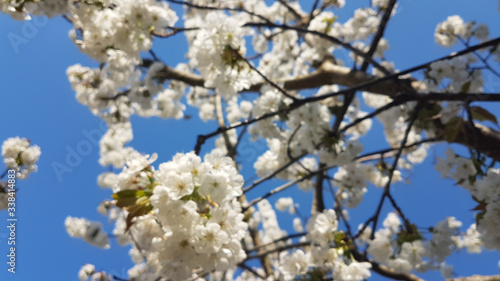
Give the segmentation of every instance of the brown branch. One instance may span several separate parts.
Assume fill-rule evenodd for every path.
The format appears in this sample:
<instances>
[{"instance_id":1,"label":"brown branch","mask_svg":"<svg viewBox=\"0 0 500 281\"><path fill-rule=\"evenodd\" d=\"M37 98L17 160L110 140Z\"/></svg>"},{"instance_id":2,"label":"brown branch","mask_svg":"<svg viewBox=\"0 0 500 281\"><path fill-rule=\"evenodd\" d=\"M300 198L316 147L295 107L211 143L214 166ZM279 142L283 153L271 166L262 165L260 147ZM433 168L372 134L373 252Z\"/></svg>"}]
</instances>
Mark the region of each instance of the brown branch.
<instances>
[{"instance_id":1,"label":"brown branch","mask_svg":"<svg viewBox=\"0 0 500 281\"><path fill-rule=\"evenodd\" d=\"M163 69L160 71L158 71L157 75L155 78L162 82L166 80L177 80L185 83L191 86L193 86L204 87L204 83L205 83L204 79L200 76L192 73L179 71L166 65L165 65Z\"/></svg>"},{"instance_id":2,"label":"brown branch","mask_svg":"<svg viewBox=\"0 0 500 281\"><path fill-rule=\"evenodd\" d=\"M367 258L356 251L351 251L351 252L353 256L357 261L364 262L369 262L372 266L372 270L377 273L385 277L387 277L395 280L416 281L424 281L424 280L415 275L411 274L397 273L385 266L377 263Z\"/></svg>"},{"instance_id":3,"label":"brown branch","mask_svg":"<svg viewBox=\"0 0 500 281\"><path fill-rule=\"evenodd\" d=\"M220 128L226 127L225 123L222 105L222 99L220 95L216 95L215 103L216 111L216 115L219 127ZM227 154L234 162L236 156L236 152L233 145L231 143L228 133L228 131L223 131L222 134L227 152ZM237 167L236 162L235 164Z\"/></svg>"},{"instance_id":4,"label":"brown branch","mask_svg":"<svg viewBox=\"0 0 500 281\"><path fill-rule=\"evenodd\" d=\"M400 76L428 67L432 62L445 59L449 59L500 43L500 37L471 47L461 51L417 66L398 73L391 74L382 78L378 78L360 71L352 71L348 68L336 65L328 60L324 61L320 67L312 73L294 78L277 81L277 83L283 82L284 90L295 90L315 88L328 84L337 84L352 87L346 90L320 96L316 96L302 100L294 106L289 107L286 111L282 110L266 114L255 119L250 119L224 128L210 134L200 136L195 150L199 149L205 140L226 130L253 123L257 121L291 111L308 102L320 101L333 96L345 93L349 90L363 90L388 96L394 98L400 93L398 84L402 83L418 90L419 82L408 79L399 79ZM479 151L500 162L500 133L487 127L476 125L477 139L481 145ZM451 94L431 93L430 95L418 94L400 96L404 101L424 99L437 101L450 100L464 100L471 99L479 101L498 101L500 96L491 94ZM204 86L204 79L194 74L181 72L167 66L159 74L160 79L172 79L179 80L193 86ZM475 131L467 122L463 122L462 127L456 129L459 131L455 139L446 141L461 144L470 147L475 147L468 136ZM433 132L442 140L446 140L443 133L446 126L435 119ZM258 91L264 82L252 86L246 91ZM393 80L398 77L398 82Z\"/></svg>"},{"instance_id":5,"label":"brown branch","mask_svg":"<svg viewBox=\"0 0 500 281\"><path fill-rule=\"evenodd\" d=\"M291 160L270 174L266 176L254 181L250 186L243 188L243 192L245 193L251 190L260 184L272 178L289 167L291 165L304 156L308 154L306 153L302 153L302 154L294 158L290 159Z\"/></svg>"},{"instance_id":6,"label":"brown branch","mask_svg":"<svg viewBox=\"0 0 500 281\"><path fill-rule=\"evenodd\" d=\"M170 31L168 32L155 31L151 32L152 35L161 38L167 38L177 34L178 33L182 32L198 30L200 28L194 27L195 28L176 27L169 27L166 29L170 29Z\"/></svg>"},{"instance_id":7,"label":"brown branch","mask_svg":"<svg viewBox=\"0 0 500 281\"><path fill-rule=\"evenodd\" d=\"M325 33L313 30L306 29L296 26L292 26L285 24L280 24L269 22L264 23L258 22L250 22L243 25L245 27L257 27L280 28L286 30L293 30L299 33L307 34L311 34L327 40L334 44L340 45L347 50L350 51L356 55L361 57L368 61L375 68L379 70L386 75L388 75L391 73L385 68L372 58L367 56L360 50L354 47L350 44L343 41L335 37L329 35Z\"/></svg>"},{"instance_id":8,"label":"brown branch","mask_svg":"<svg viewBox=\"0 0 500 281\"><path fill-rule=\"evenodd\" d=\"M264 251L263 252L264 248L260 248L260 249L257 253L258 257L266 275L266 278L274 273L273 272L272 266ZM253 228L249 228L249 233L251 237L255 247L259 247L262 243L260 236L257 230Z\"/></svg>"},{"instance_id":9,"label":"brown branch","mask_svg":"<svg viewBox=\"0 0 500 281\"><path fill-rule=\"evenodd\" d=\"M399 147L397 148L390 148L377 151L361 155L352 159L360 163L363 162L375 160L378 160L382 158L384 159L386 158L393 157L395 154L400 148ZM426 139L410 144L404 146L404 149L408 149L426 143L433 142L437 142L437 140L435 139Z\"/></svg>"},{"instance_id":10,"label":"brown branch","mask_svg":"<svg viewBox=\"0 0 500 281\"><path fill-rule=\"evenodd\" d=\"M247 205L242 207L242 213L243 213L247 210L254 205L267 198L273 195L291 187L298 183L310 178L315 174L310 174L305 176L286 183L270 191L262 196L257 198L253 200Z\"/></svg>"},{"instance_id":11,"label":"brown branch","mask_svg":"<svg viewBox=\"0 0 500 281\"><path fill-rule=\"evenodd\" d=\"M165 0L168 2L176 4L184 5L184 6L196 9L205 10L229 11L238 12L243 12L249 15L254 16L268 23L272 23L271 21L263 16L247 10L239 7L239 8L220 7L208 6L197 5L190 2L185 1L173 0Z\"/></svg>"},{"instance_id":12,"label":"brown branch","mask_svg":"<svg viewBox=\"0 0 500 281\"><path fill-rule=\"evenodd\" d=\"M390 188L394 174L397 168L398 163L408 139L408 137L415 122L418 116L418 114L422 106L420 102L417 105L412 117L408 124L401 144L394 157L393 165L391 167L388 174L388 179L376 210L374 215L371 217L373 218L372 223L372 232L369 239L373 240L377 226L377 224L385 199L390 193ZM405 226L408 227L409 223L407 220L404 220ZM406 218L403 215L402 218ZM402 214L401 210L399 210L401 213Z\"/></svg>"},{"instance_id":13,"label":"brown branch","mask_svg":"<svg viewBox=\"0 0 500 281\"><path fill-rule=\"evenodd\" d=\"M325 176L325 172L322 172L317 174L314 190L313 200L311 210L311 216L312 216L316 213L322 213L325 208L323 196L323 184ZM319 169L321 170L325 168L327 166L323 163L321 163Z\"/></svg>"},{"instance_id":14,"label":"brown branch","mask_svg":"<svg viewBox=\"0 0 500 281\"><path fill-rule=\"evenodd\" d=\"M289 12L294 15L296 19L301 19L302 17L299 13L284 0L278 0L279 3L286 7Z\"/></svg>"},{"instance_id":15,"label":"brown branch","mask_svg":"<svg viewBox=\"0 0 500 281\"><path fill-rule=\"evenodd\" d=\"M305 232L301 232L299 233L291 234L287 236L282 237L271 242L264 244L261 245L252 249L248 250L247 253L254 252L252 251L257 251L263 248L271 246L279 242L285 241L294 238L301 237L307 235L307 233Z\"/></svg>"},{"instance_id":16,"label":"brown branch","mask_svg":"<svg viewBox=\"0 0 500 281\"><path fill-rule=\"evenodd\" d=\"M353 71L347 67L337 65L331 60L325 60L315 72L297 77L278 80L277 83L282 82L286 90L297 90L318 88L324 85L335 84L351 87L357 86L369 82L379 80L379 78L375 76L367 74L361 71ZM372 85L361 88L363 90L375 93L386 95L393 97L400 91L397 83L392 80L387 79L387 81L381 81ZM247 91L258 91L262 85L262 82L251 86ZM401 83L410 86L412 85L410 79L400 79ZM414 86L417 86L416 82Z\"/></svg>"},{"instance_id":17,"label":"brown branch","mask_svg":"<svg viewBox=\"0 0 500 281\"><path fill-rule=\"evenodd\" d=\"M288 245L281 247L269 250L256 255L250 256L249 256L245 259L248 260L259 258L263 256L266 256L273 253L285 251L290 249L297 248L305 246L309 246L311 242L309 241L305 241L307 242L300 242L293 244Z\"/></svg>"},{"instance_id":18,"label":"brown branch","mask_svg":"<svg viewBox=\"0 0 500 281\"><path fill-rule=\"evenodd\" d=\"M254 269L243 263L239 263L241 264L238 264L238 268L239 267L245 270L246 270L251 273L255 276L263 280L267 279L266 278L265 276L262 276L256 271Z\"/></svg>"},{"instance_id":19,"label":"brown branch","mask_svg":"<svg viewBox=\"0 0 500 281\"><path fill-rule=\"evenodd\" d=\"M378 29L376 34L366 55L367 56L371 58L375 52L379 43L383 36L388 22L391 16L393 9L394 8L397 1L398 0L390 0L389 4L385 10L383 15ZM366 72L367 68L368 70L369 63L365 58L361 67L361 71Z\"/></svg>"},{"instance_id":20,"label":"brown branch","mask_svg":"<svg viewBox=\"0 0 500 281\"><path fill-rule=\"evenodd\" d=\"M447 135L445 133L445 127L438 119L434 123L436 127L435 131L441 133L436 135L439 139L452 143L457 143L467 147L477 149L477 151L486 155L496 161L500 161L500 132L479 124L474 124L474 127L468 122L462 122L458 123L456 129L458 132L454 139L447 139ZM474 134L478 144L477 148L473 137Z\"/></svg>"}]
</instances>

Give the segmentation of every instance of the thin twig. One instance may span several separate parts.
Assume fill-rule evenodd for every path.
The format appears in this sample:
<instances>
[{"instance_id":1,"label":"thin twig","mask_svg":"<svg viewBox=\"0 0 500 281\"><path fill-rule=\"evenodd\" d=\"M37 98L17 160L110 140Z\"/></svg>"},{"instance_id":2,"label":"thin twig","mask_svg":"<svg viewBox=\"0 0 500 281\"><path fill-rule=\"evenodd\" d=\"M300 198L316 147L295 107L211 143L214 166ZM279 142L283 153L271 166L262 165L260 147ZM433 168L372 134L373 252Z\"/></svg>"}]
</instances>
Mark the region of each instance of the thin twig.
<instances>
[{"instance_id":1,"label":"thin twig","mask_svg":"<svg viewBox=\"0 0 500 281\"><path fill-rule=\"evenodd\" d=\"M393 9L394 8L397 1L398 0L390 0L386 9L385 10L375 36L374 37L370 47L366 55L368 57L372 58L377 48L379 43L383 36L388 22L390 19ZM365 72L367 69L369 64L367 60L365 59L361 67L361 71Z\"/></svg>"},{"instance_id":2,"label":"thin twig","mask_svg":"<svg viewBox=\"0 0 500 281\"><path fill-rule=\"evenodd\" d=\"M385 199L389 193L392 180L395 170L396 172L398 162L401 156L407 141L413 125L417 118L422 104L419 102L416 107L414 111L410 121L406 129L403 140L402 139L401 144L394 158L393 164L389 171L388 176L387 182L384 188L384 191L378 205L374 215L373 216L372 228L372 232L369 239L374 239L375 232L380 214ZM407 225L408 221L405 221L406 226Z\"/></svg>"}]
</instances>

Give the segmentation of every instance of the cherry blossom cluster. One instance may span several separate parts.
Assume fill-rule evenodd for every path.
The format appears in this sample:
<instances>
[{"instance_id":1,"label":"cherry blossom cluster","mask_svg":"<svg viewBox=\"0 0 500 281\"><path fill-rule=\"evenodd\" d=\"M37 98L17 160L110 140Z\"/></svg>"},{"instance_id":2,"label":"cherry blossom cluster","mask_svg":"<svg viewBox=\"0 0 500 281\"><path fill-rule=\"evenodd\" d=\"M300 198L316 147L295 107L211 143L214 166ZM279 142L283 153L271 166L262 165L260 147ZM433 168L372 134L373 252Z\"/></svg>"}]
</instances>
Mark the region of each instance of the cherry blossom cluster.
<instances>
[{"instance_id":1,"label":"cherry blossom cluster","mask_svg":"<svg viewBox=\"0 0 500 281\"><path fill-rule=\"evenodd\" d=\"M5 166L9 169L13 169L16 170L16 179L24 179L28 177L30 173L37 171L38 168L36 164L38 161L41 154L41 150L39 146L35 145L32 145L29 139L17 137L12 137L14 138L9 138L3 142L2 147L2 155L4 159Z\"/></svg>"},{"instance_id":2,"label":"cherry blossom cluster","mask_svg":"<svg viewBox=\"0 0 500 281\"><path fill-rule=\"evenodd\" d=\"M36 1L22 0L18 1L6 0L2 0L0 3L0 12L8 14L13 18L17 20L30 20L32 15L39 16L43 15L44 16L53 17L57 15L66 14L68 11L68 0L58 0Z\"/></svg>"},{"instance_id":3,"label":"cherry blossom cluster","mask_svg":"<svg viewBox=\"0 0 500 281\"><path fill-rule=\"evenodd\" d=\"M107 61L107 50L114 49L122 51L129 56L133 58L139 58L139 52L144 51L148 51L152 45L152 32L163 32L165 28L173 26L178 19L174 11L169 8L167 3L150 0L130 1L115 1L107 0L105 1L77 1L76 3L68 5L71 23L72 22L75 28L70 32L70 36L81 51L91 57L103 62Z\"/></svg>"},{"instance_id":4,"label":"cherry blossom cluster","mask_svg":"<svg viewBox=\"0 0 500 281\"><path fill-rule=\"evenodd\" d=\"M468 253L476 253L481 252L479 236L474 224L468 229L466 233L462 233L458 230L463 224L453 217L448 217L444 220L438 222L435 226L430 229L431 237L425 238L422 233L412 226L403 226L395 213L389 213L383 224L384 228L377 231L374 236L374 239L369 239L367 234L372 232L368 227L362 236L360 242L368 244L367 253L373 257L374 261L386 265L395 272L409 274L414 270L418 272L424 272L430 270L439 269L444 278L451 278L453 273L453 267L446 263L446 258L450 256L454 250L466 248ZM406 230L405 227L411 227Z\"/></svg>"},{"instance_id":5,"label":"cherry blossom cluster","mask_svg":"<svg viewBox=\"0 0 500 281\"><path fill-rule=\"evenodd\" d=\"M149 157L140 155L128 162L120 174L106 173L101 176L99 182L103 186L112 188L116 196L115 207L110 207L109 203L102 210L117 223L113 232L120 244L132 243L133 247L131 255L137 264L147 263L148 268L152 269L155 274L175 280L183 280L190 277L196 272L202 274L216 270L221 271L231 268L246 257L240 242L244 236L247 228L237 197L242 195L243 178L236 169L232 160L224 155L217 149L202 159L193 153L179 154L175 155L172 161L160 164L157 171L150 164L156 160L156 156ZM85 237L86 242L97 243L87 238L89 230L84 233L73 229L77 223L68 218L67 223L68 232L74 237ZM123 202L127 200L127 192L142 194L133 206L124 207ZM132 212L142 206L150 206L143 215L129 220Z\"/></svg>"},{"instance_id":6,"label":"cherry blossom cluster","mask_svg":"<svg viewBox=\"0 0 500 281\"><path fill-rule=\"evenodd\" d=\"M295 249L291 252L285 251L271 256L271 263L276 272L274 278L281 280L294 280L300 277L304 277L311 273L311 269L314 268L316 273L322 276L331 276L337 280L363 280L371 276L370 268L371 264L367 262L358 262L352 259L349 252L349 245L344 241L345 233L338 229L338 221L335 211L331 209L327 209L322 212L317 213L310 218L306 226L307 235L303 237L300 241L308 245L307 249ZM258 211L254 215L254 221L262 221L263 227L262 236L265 244L270 246L265 247L266 250L271 250L287 244L288 243L265 243L282 238L286 236L286 232L280 228L273 209L269 202L264 200L258 203ZM286 200L286 203L281 203L278 205L287 205L292 204L291 200ZM241 275L240 279L245 275Z\"/></svg>"},{"instance_id":7,"label":"cherry blossom cluster","mask_svg":"<svg viewBox=\"0 0 500 281\"><path fill-rule=\"evenodd\" d=\"M473 22L465 22L458 14L453 16L449 16L446 21L438 24L435 31L435 40L437 44L447 47L449 47L457 43L458 39L467 39L473 36L481 41L486 41L489 35L489 30L486 24L481 24L477 25Z\"/></svg>"},{"instance_id":8,"label":"cherry blossom cluster","mask_svg":"<svg viewBox=\"0 0 500 281\"><path fill-rule=\"evenodd\" d=\"M483 171L484 167L479 170L472 159L459 156L449 147L445 153L446 158L438 157L435 169L440 172L442 177L451 178L459 185L467 190L479 205L476 209L480 211L476 216L477 223L471 225L468 232L472 232L476 235L477 251L481 251L479 246L483 246L487 249L500 249L500 241L496 233L500 226L500 220L498 216L498 212L500 204L500 192L498 188L500 184L500 173L499 169L489 168Z\"/></svg>"},{"instance_id":9,"label":"cherry blossom cluster","mask_svg":"<svg viewBox=\"0 0 500 281\"><path fill-rule=\"evenodd\" d=\"M0 210L6 210L9 206L9 196L8 189L16 189L15 181L26 179L30 173L37 171L38 167L36 164L38 161L41 154L41 150L39 146L31 144L29 139L17 137L9 138L2 143L2 155L4 163L7 169L15 172L10 174L6 171L3 173L2 178L7 175L10 175L8 180L0 182Z\"/></svg>"},{"instance_id":10,"label":"cherry blossom cluster","mask_svg":"<svg viewBox=\"0 0 500 281\"><path fill-rule=\"evenodd\" d=\"M371 186L385 188L380 204L390 199L390 184L404 181L406 173L427 157L430 144L420 143L427 138L444 138L431 130L437 121L444 127L445 139L453 143L454 122L463 120L464 102L429 102L423 110L420 102L407 102L389 107L362 121L371 112L386 107L405 94L436 92L469 94L483 92L486 59L476 53L435 61L425 66L421 80L406 76L397 77L401 92L386 94L368 92L336 94L354 83L334 84L290 86L318 73L322 75L338 68L341 76L355 74L369 82L398 71L394 63L385 59L390 42L382 37L372 49L373 39L381 27L385 10L396 11L389 0L373 0L370 7L356 9L350 19L340 22L334 10L345 6L345 0L316 1L316 11L303 10L302 1L226 0L157 1L153 0L0 1L0 11L20 20L40 15L51 17L62 14L74 26L68 34L80 51L99 63L99 67L89 67L78 64L69 67L66 74L79 102L107 123L108 130L101 139L99 164L111 169L98 177L98 185L113 192L112 199L99 204L98 211L115 224L112 233L118 244L130 246L130 256L135 264L129 271L129 280L261 280L365 280L380 265L392 274L405 274L438 269L448 279L453 269L446 260L454 251L465 249L470 253L480 253L483 248L500 250L500 171L471 149L471 157L460 156L450 148L445 153L446 158L437 157L435 169L467 190L477 203L475 221L463 232L461 222L451 216L424 230L413 224L400 211L388 214L381 227L376 227L380 212L359 227L357 235L350 230L348 208L359 207ZM152 167L158 155L145 155L128 145L134 139L131 116L185 119L188 106L195 107L202 122L216 120L219 126L213 150L202 158L194 152L176 154L171 161ZM279 187L254 201L245 194L236 148L246 132L253 138L267 144L267 149L253 163L254 172L263 182L271 178L296 184L303 191L323 192L323 181L331 187L334 206L314 206L309 219L303 217L293 197L278 198L274 207L266 198L278 192ZM459 42L468 47L472 41L486 42L490 36L487 25L464 21L460 16L451 16L435 28L436 44L449 48ZM19 179L36 170L40 149L22 138L11 138L2 145L2 152L7 168L17 169ZM65 223L68 234L101 248L110 248L109 237L100 223L68 216ZM172 67L158 57L153 49L153 42L177 34L184 34L188 45L185 62ZM366 156L364 138L371 130L375 117L382 124L389 151ZM111 280L114 276L85 264L78 274L80 280ZM281 227L276 210L288 212L293 218L294 239ZM167 2L184 5L182 22ZM491 59L500 60L500 47L488 48ZM243 261L258 258L263 268L252 268ZM485 109L478 108L484 119L494 121ZM342 49L348 49L348 55L337 57Z\"/></svg>"},{"instance_id":11,"label":"cherry blossom cluster","mask_svg":"<svg viewBox=\"0 0 500 281\"><path fill-rule=\"evenodd\" d=\"M85 265L81 267L80 271L78 272L78 276L81 281L86 281L90 279L90 280L95 281L99 280L100 281L107 281L112 280L112 275L106 273L106 272L102 271L98 271L96 270L94 265L90 264L85 264Z\"/></svg>"},{"instance_id":12,"label":"cherry blossom cluster","mask_svg":"<svg viewBox=\"0 0 500 281\"><path fill-rule=\"evenodd\" d=\"M191 17L186 23L186 27L199 27L195 35L186 34L190 45L188 56L191 59L190 64L200 71L201 75L205 78L205 86L211 88L215 88L218 93L225 98L229 99L241 90L249 88L251 84L251 80L255 80L254 74L243 60L246 51L245 42L243 38L245 31L241 26L245 23L237 17L230 17L222 12L211 12L203 16Z\"/></svg>"},{"instance_id":13,"label":"cherry blossom cluster","mask_svg":"<svg viewBox=\"0 0 500 281\"><path fill-rule=\"evenodd\" d=\"M160 185L156 187L151 199L153 207L157 208L155 213L165 232L164 237L155 243L155 247L161 252L158 257L162 273L177 280L191 276L192 270L201 267L207 272L215 270L222 271L232 267L246 257L240 242L244 235L247 227L243 220L239 203L235 198L241 195L243 179L234 166L232 160L215 151L210 154L206 155L202 163L201 158L192 153L175 155L173 161L161 164L156 174Z\"/></svg>"},{"instance_id":14,"label":"cherry blossom cluster","mask_svg":"<svg viewBox=\"0 0 500 281\"><path fill-rule=\"evenodd\" d=\"M65 221L66 230L70 236L76 238L80 238L92 245L105 249L109 248L109 239L107 233L102 229L102 225L100 222L96 222L90 221L85 218L67 217Z\"/></svg>"}]
</instances>

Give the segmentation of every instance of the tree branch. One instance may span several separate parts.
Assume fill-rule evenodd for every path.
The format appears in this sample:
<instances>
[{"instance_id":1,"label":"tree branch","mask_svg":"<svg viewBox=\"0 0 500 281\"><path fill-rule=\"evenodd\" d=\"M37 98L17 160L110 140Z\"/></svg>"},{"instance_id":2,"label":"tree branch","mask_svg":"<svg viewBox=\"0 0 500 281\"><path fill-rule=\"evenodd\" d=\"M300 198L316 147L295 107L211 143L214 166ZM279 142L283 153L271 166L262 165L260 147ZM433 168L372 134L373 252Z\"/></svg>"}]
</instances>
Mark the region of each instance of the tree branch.
<instances>
[{"instance_id":1,"label":"tree branch","mask_svg":"<svg viewBox=\"0 0 500 281\"><path fill-rule=\"evenodd\" d=\"M312 216L316 213L322 213L325 208L323 196L323 184L325 176L324 172L321 172L317 174L314 190L313 200L311 210L311 216ZM327 166L323 163L320 163L319 171L325 168Z\"/></svg>"},{"instance_id":2,"label":"tree branch","mask_svg":"<svg viewBox=\"0 0 500 281\"><path fill-rule=\"evenodd\" d=\"M369 262L372 266L372 270L377 273L381 275L395 280L416 281L424 281L424 280L412 274L397 273L393 271L385 266L377 263L371 260L370 260L356 251L351 251L352 254L354 258L358 261L365 262Z\"/></svg>"},{"instance_id":3,"label":"tree branch","mask_svg":"<svg viewBox=\"0 0 500 281\"><path fill-rule=\"evenodd\" d=\"M383 15L378 29L376 34L366 55L367 56L371 58L375 52L378 45L384 34L387 24L390 19L393 9L394 8L397 1L398 0L390 0L389 4L385 10ZM368 61L365 59L361 67L361 71L366 72L367 69L369 65Z\"/></svg>"}]
</instances>

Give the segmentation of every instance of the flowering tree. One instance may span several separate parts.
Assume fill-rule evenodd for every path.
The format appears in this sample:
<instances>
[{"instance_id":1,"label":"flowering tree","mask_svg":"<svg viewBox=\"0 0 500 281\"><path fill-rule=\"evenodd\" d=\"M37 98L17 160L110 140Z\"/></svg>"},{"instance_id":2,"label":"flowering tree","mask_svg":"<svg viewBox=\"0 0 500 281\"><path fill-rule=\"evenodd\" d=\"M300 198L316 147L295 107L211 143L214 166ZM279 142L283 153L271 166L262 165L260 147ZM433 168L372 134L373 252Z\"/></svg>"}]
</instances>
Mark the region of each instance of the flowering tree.
<instances>
[{"instance_id":1,"label":"flowering tree","mask_svg":"<svg viewBox=\"0 0 500 281\"><path fill-rule=\"evenodd\" d=\"M197 279L284 280L363 280L375 273L396 280L420 280L418 273L440 269L444 277L451 277L452 267L445 261L453 252L464 248L470 253L478 253L485 249L500 250L500 171L496 164L500 159L500 133L491 127L498 119L482 105L500 101L500 95L483 92L485 72L500 77L495 68L500 60L500 38L491 39L487 25L464 21L458 16L450 16L436 27L435 42L445 47L459 44L463 50L398 72L394 62L386 61L383 54L390 46L383 34L397 8L397 0L372 0L370 6L360 8L345 22L338 22L334 12L344 6L345 0L285 1L242 0L138 1L95 0L2 1L0 10L18 20L30 20L30 16L63 17L74 26L69 35L81 52L100 63L98 69L77 65L68 67L67 75L79 102L106 122L108 130L100 142L100 165L112 168L98 176L99 186L113 190L112 198L104 199L98 210L116 223L113 234L120 244L131 247L130 255L136 264L127 277L113 276L85 264L79 273L80 280L193 280ZM435 143L461 144L466 154L449 148L443 157L438 157L435 170L468 191L477 204L472 225L465 226L453 217L441 218L432 228L416 225L391 193L391 184L404 180L404 174L426 158L428 149ZM133 138L131 115L183 119L186 104L199 109L199 118L207 122L217 122L218 130L200 133L192 152L177 154L167 163L155 163L157 155L145 155L127 145ZM21 179L34 170L41 150L23 138L12 138L3 143L2 152L6 165ZM108 235L99 223L82 218L69 217L64 221L69 234L101 248L109 248ZM184 35L189 45L186 62L174 66L165 64L152 49L153 41L166 40L179 33ZM312 207L307 218L290 197L278 198L274 209L266 199L296 185L305 192L314 192ZM373 186L383 190L375 208L360 225L353 225L348 212L359 205ZM242 162L240 142L245 138L264 139L269 149L253 163ZM382 123L388 146L375 151L365 151L363 143L375 117ZM275 209L293 214L295 232L288 234L279 227ZM274 179L282 180L282 185L249 197L248 192ZM243 165L252 165L259 179L252 181L241 176L240 170ZM341 61L333 55L339 50L347 50L351 57ZM0 192L0 205L7 209L8 192ZM183 15L177 14L170 5L183 6ZM382 212L383 205L390 205L394 211L387 214ZM208 152L206 142L213 139L216 146ZM488 280L486 276L474 280Z\"/></svg>"}]
</instances>

